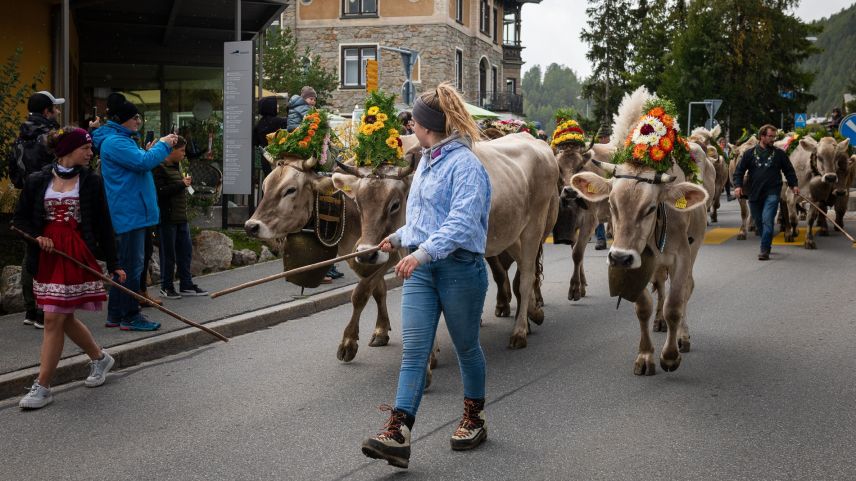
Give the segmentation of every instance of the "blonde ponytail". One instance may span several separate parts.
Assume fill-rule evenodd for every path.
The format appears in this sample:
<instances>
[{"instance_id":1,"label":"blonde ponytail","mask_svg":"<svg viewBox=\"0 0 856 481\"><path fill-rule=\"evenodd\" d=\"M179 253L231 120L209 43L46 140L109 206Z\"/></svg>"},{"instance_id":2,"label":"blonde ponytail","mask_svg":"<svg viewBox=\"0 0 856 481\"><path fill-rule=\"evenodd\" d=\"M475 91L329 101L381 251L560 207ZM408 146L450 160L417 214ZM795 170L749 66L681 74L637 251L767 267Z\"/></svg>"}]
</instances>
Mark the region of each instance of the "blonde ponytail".
<instances>
[{"instance_id":1,"label":"blonde ponytail","mask_svg":"<svg viewBox=\"0 0 856 481\"><path fill-rule=\"evenodd\" d=\"M446 126L445 136L449 136L456 130L462 137L466 137L473 141L481 140L482 136L481 131L471 116L467 111L463 100L460 95L450 83L444 82L439 85L434 92L425 92L421 97L422 101L431 108L441 111L446 115Z\"/></svg>"}]
</instances>

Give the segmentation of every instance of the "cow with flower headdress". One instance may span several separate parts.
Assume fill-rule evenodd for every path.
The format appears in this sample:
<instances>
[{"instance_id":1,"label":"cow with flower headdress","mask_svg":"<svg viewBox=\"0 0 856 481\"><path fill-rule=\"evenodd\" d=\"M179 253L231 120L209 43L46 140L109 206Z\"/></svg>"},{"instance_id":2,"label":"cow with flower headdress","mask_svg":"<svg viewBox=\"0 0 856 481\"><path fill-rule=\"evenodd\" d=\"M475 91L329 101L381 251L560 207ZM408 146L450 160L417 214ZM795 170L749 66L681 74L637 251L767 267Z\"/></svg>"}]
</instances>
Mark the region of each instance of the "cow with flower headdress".
<instances>
[{"instance_id":1,"label":"cow with flower headdress","mask_svg":"<svg viewBox=\"0 0 856 481\"><path fill-rule=\"evenodd\" d=\"M608 255L610 294L634 302L641 330L639 349L634 364L634 373L638 375L653 375L656 371L653 345L650 337L649 322L655 310L651 295L646 288L650 281L663 281L657 287L663 301L663 314L668 333L659 358L660 366L666 371L674 371L681 363L681 352L689 350L689 335L686 319L687 304L694 287L693 266L704 237L706 222L705 208L710 194L702 185L705 155L701 148L679 135L674 103L652 95L641 87L622 102L613 130L618 139L625 137L610 163L594 161L610 175L608 179L591 172L581 172L571 177L571 186L585 199L592 202L608 201L610 208L614 239ZM669 279L669 291L665 292L665 279Z\"/></svg>"}]
</instances>

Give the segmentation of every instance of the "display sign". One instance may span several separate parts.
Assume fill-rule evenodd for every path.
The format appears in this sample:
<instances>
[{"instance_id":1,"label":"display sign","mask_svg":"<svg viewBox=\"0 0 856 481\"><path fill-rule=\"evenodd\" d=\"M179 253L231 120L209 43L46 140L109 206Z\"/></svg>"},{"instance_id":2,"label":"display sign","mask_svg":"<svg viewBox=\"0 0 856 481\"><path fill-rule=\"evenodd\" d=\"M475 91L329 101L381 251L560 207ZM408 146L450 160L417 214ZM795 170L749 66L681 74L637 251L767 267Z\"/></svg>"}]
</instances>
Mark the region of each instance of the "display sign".
<instances>
[{"instance_id":1,"label":"display sign","mask_svg":"<svg viewBox=\"0 0 856 481\"><path fill-rule=\"evenodd\" d=\"M839 133L845 138L850 139L850 146L856 144L856 114L850 114L842 120L839 126Z\"/></svg>"},{"instance_id":2,"label":"display sign","mask_svg":"<svg viewBox=\"0 0 856 481\"><path fill-rule=\"evenodd\" d=\"M253 48L253 41L236 41L234 42L224 42L224 80L223 125L223 194L247 194L251 193L252 151Z\"/></svg>"},{"instance_id":3,"label":"display sign","mask_svg":"<svg viewBox=\"0 0 856 481\"><path fill-rule=\"evenodd\" d=\"M378 61L370 59L371 60L366 60L366 88L367 92L372 92L378 90Z\"/></svg>"},{"instance_id":4,"label":"display sign","mask_svg":"<svg viewBox=\"0 0 856 481\"><path fill-rule=\"evenodd\" d=\"M806 113L796 113L794 117L794 128L805 128L806 126L806 117L807 119Z\"/></svg>"}]
</instances>

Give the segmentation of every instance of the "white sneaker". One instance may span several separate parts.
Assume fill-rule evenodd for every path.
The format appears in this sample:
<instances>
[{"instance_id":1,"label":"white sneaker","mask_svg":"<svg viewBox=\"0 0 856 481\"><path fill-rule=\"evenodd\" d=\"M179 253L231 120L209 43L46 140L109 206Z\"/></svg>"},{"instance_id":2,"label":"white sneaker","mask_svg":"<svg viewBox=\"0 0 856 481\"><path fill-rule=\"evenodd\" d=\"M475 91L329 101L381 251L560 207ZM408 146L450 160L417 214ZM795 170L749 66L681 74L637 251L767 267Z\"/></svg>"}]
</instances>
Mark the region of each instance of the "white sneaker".
<instances>
[{"instance_id":1,"label":"white sneaker","mask_svg":"<svg viewBox=\"0 0 856 481\"><path fill-rule=\"evenodd\" d=\"M42 386L36 381L35 381L27 394L20 401L18 406L22 409L38 409L43 407L52 402L53 398L50 389Z\"/></svg>"},{"instance_id":2,"label":"white sneaker","mask_svg":"<svg viewBox=\"0 0 856 481\"><path fill-rule=\"evenodd\" d=\"M115 362L114 358L105 351L101 350L103 355L101 359L93 361L90 361L90 373L84 382L86 387L97 387L102 385L105 383L107 374L113 366Z\"/></svg>"}]
</instances>

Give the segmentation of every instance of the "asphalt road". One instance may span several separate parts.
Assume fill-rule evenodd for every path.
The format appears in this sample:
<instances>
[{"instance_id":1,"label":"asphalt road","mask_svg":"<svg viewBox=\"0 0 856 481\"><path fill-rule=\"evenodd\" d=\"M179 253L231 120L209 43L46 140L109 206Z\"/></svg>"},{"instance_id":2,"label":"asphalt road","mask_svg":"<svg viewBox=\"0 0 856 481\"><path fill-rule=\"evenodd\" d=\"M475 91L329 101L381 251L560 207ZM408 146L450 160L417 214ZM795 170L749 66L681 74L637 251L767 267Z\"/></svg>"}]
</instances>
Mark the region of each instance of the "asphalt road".
<instances>
[{"instance_id":1,"label":"asphalt road","mask_svg":"<svg viewBox=\"0 0 856 481\"><path fill-rule=\"evenodd\" d=\"M703 246L695 269L696 289L688 307L692 348L677 371L643 378L631 374L640 332L631 303L624 302L617 311L607 294L605 252L591 249L587 256L588 296L575 304L566 300L570 263L568 246L546 246L545 323L534 328L526 350L506 349L512 320L493 317L492 289L485 309L482 339L488 362L488 441L475 452L451 452L448 440L462 411L460 375L445 327L440 327L440 362L417 417L410 469L403 471L362 456L358 444L381 427L386 418L375 407L393 400L400 352L400 289L388 295L394 330L389 347L368 348L375 311L371 304L363 314L361 347L353 363L341 364L334 355L351 307L345 306L170 358L115 373L101 389L85 389L80 382L55 389L55 403L38 412L19 412L14 399L0 403L0 480L138 480L337 480L341 479L570 480L855 480L856 422L854 372L856 250L839 235L818 239L818 251L776 246L770 262L757 262L757 239ZM729 203L720 217L723 226L736 226L736 203ZM654 333L658 353L666 335Z\"/></svg>"}]
</instances>

